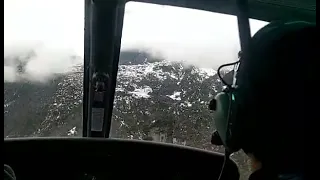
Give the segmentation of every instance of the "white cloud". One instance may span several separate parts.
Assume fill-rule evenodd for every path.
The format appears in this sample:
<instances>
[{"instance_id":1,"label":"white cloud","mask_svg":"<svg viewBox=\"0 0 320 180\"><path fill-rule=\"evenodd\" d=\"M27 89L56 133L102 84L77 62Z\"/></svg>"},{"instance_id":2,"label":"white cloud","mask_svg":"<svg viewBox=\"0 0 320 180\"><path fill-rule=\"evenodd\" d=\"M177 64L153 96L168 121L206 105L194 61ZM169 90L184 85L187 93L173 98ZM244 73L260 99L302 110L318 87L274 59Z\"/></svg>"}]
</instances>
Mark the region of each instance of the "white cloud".
<instances>
[{"instance_id":1,"label":"white cloud","mask_svg":"<svg viewBox=\"0 0 320 180\"><path fill-rule=\"evenodd\" d=\"M202 67L211 67L215 68L222 63L236 60L239 47L237 23L236 17L208 12L183 8L128 2L126 8L126 13L124 21L124 25L122 41L122 49L145 49L156 54L160 54L168 60L177 61L182 61ZM84 2L79 0L4 0L4 56L7 57L14 55L22 56L34 49L36 56L28 60L26 68L26 73L22 75L15 72L16 68L16 62L5 62L5 81L14 81L20 79L24 79L40 81L44 81L57 73L63 73L76 63L82 63L81 59L76 61L69 58L73 55L83 57L84 10ZM256 31L266 23L255 21L251 21L253 31Z\"/></svg>"},{"instance_id":2,"label":"white cloud","mask_svg":"<svg viewBox=\"0 0 320 180\"><path fill-rule=\"evenodd\" d=\"M4 82L15 82L16 80L16 76L17 78L16 73L16 69L14 67L8 66L4 66Z\"/></svg>"},{"instance_id":3,"label":"white cloud","mask_svg":"<svg viewBox=\"0 0 320 180\"><path fill-rule=\"evenodd\" d=\"M223 63L229 62L237 60L237 54L240 49L237 20L236 16L227 15L192 9L147 4L143 3L129 2L126 6L126 11L129 13L125 15L124 22L122 42L122 49L129 49L131 48L146 49L160 54L169 60L176 61L184 61L191 64L207 68L207 67L216 68ZM254 33L266 24L266 22L250 20L252 33Z\"/></svg>"},{"instance_id":4,"label":"white cloud","mask_svg":"<svg viewBox=\"0 0 320 180\"><path fill-rule=\"evenodd\" d=\"M63 73L76 63L82 63L80 59L75 60L69 57L76 55L82 56L83 52L84 15L84 5L83 1L73 0L4 0L4 56L6 60L5 64L4 81L12 81L24 79L43 82L58 73ZM19 57L20 61L27 61L25 73L19 73L15 72L17 64L17 58L9 58L11 57ZM33 56L27 60L22 57L27 55L30 51L34 51L35 56Z\"/></svg>"}]
</instances>

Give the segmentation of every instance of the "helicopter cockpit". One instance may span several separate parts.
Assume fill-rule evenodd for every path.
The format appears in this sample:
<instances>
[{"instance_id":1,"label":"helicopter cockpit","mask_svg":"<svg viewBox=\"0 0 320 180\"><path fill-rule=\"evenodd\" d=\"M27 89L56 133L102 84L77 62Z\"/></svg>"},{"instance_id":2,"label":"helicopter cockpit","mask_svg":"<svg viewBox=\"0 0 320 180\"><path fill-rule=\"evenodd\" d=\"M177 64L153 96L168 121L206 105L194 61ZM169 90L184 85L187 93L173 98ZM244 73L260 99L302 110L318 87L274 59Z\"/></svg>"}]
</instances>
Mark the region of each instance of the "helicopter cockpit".
<instances>
[{"instance_id":1,"label":"helicopter cockpit","mask_svg":"<svg viewBox=\"0 0 320 180\"><path fill-rule=\"evenodd\" d=\"M129 1L123 0L85 0L84 19L84 47L83 52L84 56L83 75L81 103L82 117L67 117L77 122L82 118L82 129L81 137L46 137L45 133L33 132L33 137L21 138L4 138L4 155L5 173L12 179L78 179L89 180L112 179L127 179L131 178L144 179L221 179L235 180L240 179L241 173L234 160L226 158L222 150L218 152L209 151L183 145L177 145L165 143L154 142L152 137L145 136L140 140L118 138L109 137L111 133L117 133L117 129L111 127L113 113L117 115L124 112L114 110L116 95L117 74L122 70L119 66L121 57L132 54L137 59L143 61L151 57L145 53L128 52L122 55L120 51L122 41L125 7ZM137 2L155 4L166 6L174 6L220 13L236 16L238 30L240 51L246 50L249 46L252 34L249 19L251 18L267 22L301 20L315 23L315 0L284 1L254 0L229 0L225 1L217 0L212 1L200 0L137 0ZM220 78L219 83L232 84L236 73L236 69L231 70L222 77L219 73L220 67L216 78ZM217 132L212 132L213 136L208 138L208 144L220 145L224 143L217 136ZM217 109L214 101L206 102L211 110ZM140 92L133 90L129 92L133 97L142 96ZM177 99L178 92L174 91L172 96L166 95L173 100ZM53 122L58 128L64 124L57 119ZM127 126L120 117L117 126ZM169 109L177 104L172 103L165 106ZM125 106L134 106L123 99ZM141 119L149 112L141 112ZM132 62L122 62L124 67ZM238 65L238 61L226 65ZM59 103L54 102L53 106L60 107ZM201 117L201 112L194 110L193 114L199 113ZM144 91L152 91L145 86ZM159 134L159 142L164 137ZM8 172L7 166L14 171ZM136 114L129 114L128 119ZM199 98L199 104L204 104ZM42 128L49 130L50 126ZM153 104L163 103L158 101ZM70 130L70 135L75 132ZM178 69L181 66L173 66ZM124 86L133 82L127 82ZM40 97L37 101L43 101ZM5 107L9 105L5 101ZM167 119L161 119L160 123ZM173 137L171 141L177 141ZM149 95L145 92L144 97ZM192 106L187 103L186 107ZM145 108L149 106L146 102ZM186 84L187 87L193 84ZM241 52L237 55L241 57ZM78 57L73 57L75 61ZM42 121L51 121L47 119ZM143 72L147 71L146 67Z\"/></svg>"}]
</instances>

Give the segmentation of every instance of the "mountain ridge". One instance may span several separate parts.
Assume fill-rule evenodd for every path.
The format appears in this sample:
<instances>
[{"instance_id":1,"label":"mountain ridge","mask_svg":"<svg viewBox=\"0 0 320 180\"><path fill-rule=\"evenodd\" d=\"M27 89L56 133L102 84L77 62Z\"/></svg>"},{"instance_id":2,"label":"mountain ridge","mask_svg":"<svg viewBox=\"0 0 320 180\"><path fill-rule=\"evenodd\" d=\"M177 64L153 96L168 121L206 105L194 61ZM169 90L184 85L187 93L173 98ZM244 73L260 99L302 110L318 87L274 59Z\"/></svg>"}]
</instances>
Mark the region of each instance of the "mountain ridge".
<instances>
[{"instance_id":1,"label":"mountain ridge","mask_svg":"<svg viewBox=\"0 0 320 180\"><path fill-rule=\"evenodd\" d=\"M218 78L215 71L211 69L197 68L194 66L185 66L181 63L177 62L169 62L154 57L146 52L136 51L129 51L121 52L120 57L115 99L115 104L117 104L121 95L125 95L124 98L132 96L136 100L140 98L150 98L150 96L157 96L157 101L167 101L171 103L182 100L181 106L191 106L189 101L200 101L202 104L209 99L200 100L194 97L195 92L199 94L201 89L208 89L213 88L213 91L207 94L211 99L217 91L221 91L222 84ZM37 114L41 114L46 113L45 117L41 122L38 129L32 128L34 132L26 135L36 136L41 134L39 129L46 129L44 125L46 121L58 121L60 117L61 108L65 115L73 108L75 108L82 103L82 93L83 74L79 73L84 70L82 66L75 66L72 72L59 75L45 83L34 83L29 81L15 82L4 82L4 92L5 124L15 120L6 120L9 119L17 119L14 111L10 110L9 106L15 109L26 109L27 112L33 111ZM11 137L12 125L5 130L5 136ZM185 89L192 84L197 84L199 89L195 91L191 89ZM29 61L16 58L16 61ZM210 82L216 82L209 87ZM31 108L22 108L31 105ZM201 84L208 84L205 86L201 87ZM32 58L29 55L24 58ZM19 127L25 123L19 123ZM25 130L26 133L32 130Z\"/></svg>"}]
</instances>

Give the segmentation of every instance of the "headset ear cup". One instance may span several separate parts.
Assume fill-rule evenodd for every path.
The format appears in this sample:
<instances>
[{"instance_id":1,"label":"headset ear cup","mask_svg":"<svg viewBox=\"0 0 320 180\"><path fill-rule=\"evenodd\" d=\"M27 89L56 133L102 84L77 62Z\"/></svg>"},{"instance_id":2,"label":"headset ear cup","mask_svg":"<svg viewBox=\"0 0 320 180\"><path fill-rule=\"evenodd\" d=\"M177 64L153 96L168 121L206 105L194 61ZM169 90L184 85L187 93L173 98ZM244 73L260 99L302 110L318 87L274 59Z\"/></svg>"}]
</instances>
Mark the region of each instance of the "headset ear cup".
<instances>
[{"instance_id":1,"label":"headset ear cup","mask_svg":"<svg viewBox=\"0 0 320 180\"><path fill-rule=\"evenodd\" d=\"M224 146L227 148L228 146L227 142L229 138L228 135L228 118L229 114L230 102L229 94L224 92L220 92L222 93L217 94L215 98L216 100L216 109L213 116L214 118L215 125L218 133Z\"/></svg>"}]
</instances>

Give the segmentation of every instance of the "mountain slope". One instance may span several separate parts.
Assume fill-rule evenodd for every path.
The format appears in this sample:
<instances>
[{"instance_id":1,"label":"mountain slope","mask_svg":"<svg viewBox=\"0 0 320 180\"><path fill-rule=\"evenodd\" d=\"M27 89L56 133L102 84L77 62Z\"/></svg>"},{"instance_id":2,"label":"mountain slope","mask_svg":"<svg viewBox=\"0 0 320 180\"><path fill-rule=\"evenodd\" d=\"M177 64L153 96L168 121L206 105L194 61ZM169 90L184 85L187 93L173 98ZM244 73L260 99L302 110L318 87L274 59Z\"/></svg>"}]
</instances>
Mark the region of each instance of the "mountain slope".
<instances>
[{"instance_id":1,"label":"mountain slope","mask_svg":"<svg viewBox=\"0 0 320 180\"><path fill-rule=\"evenodd\" d=\"M184 116L184 114L188 114L190 109L197 111L203 110L202 115L208 114L206 105L217 92L221 91L222 85L220 81L213 70L196 68L191 66L185 67L180 63L174 63L163 61L153 57L147 53L134 51L121 52L120 59L120 63L116 90L114 114L113 118L114 124L121 119L127 119L126 113L130 113L139 114L140 109L144 109L145 119L150 119L144 123L149 123L150 129L153 122L157 124L162 120L151 120L155 114L177 114L172 119L186 118L190 119L189 115ZM5 130L4 135L9 137L24 136L37 136L66 135L67 131L60 129L66 126L73 128L69 124L76 124L65 120L70 118L70 114L77 114L76 117L82 117L82 99L83 91L82 93L83 74L79 73L68 73L70 74L60 75L45 84L35 83L28 81L4 83L4 111ZM83 67L76 66L73 72L79 72L83 71ZM81 130L81 124L79 119L77 129ZM147 134L136 137L138 138L144 138ZM116 133L115 136L123 136L124 134L121 135ZM121 126L123 132L127 130ZM148 113L152 114L152 116L145 115ZM139 131L132 133L142 133Z\"/></svg>"}]
</instances>

